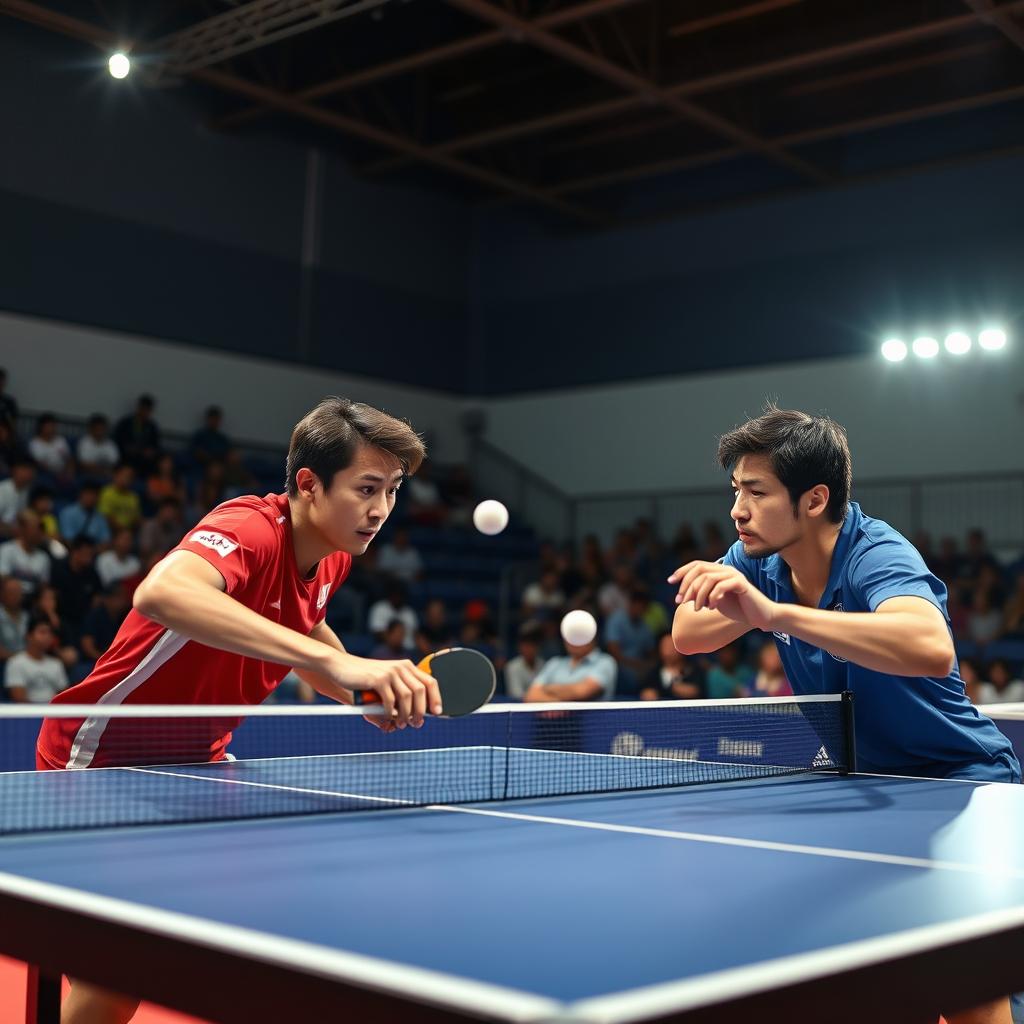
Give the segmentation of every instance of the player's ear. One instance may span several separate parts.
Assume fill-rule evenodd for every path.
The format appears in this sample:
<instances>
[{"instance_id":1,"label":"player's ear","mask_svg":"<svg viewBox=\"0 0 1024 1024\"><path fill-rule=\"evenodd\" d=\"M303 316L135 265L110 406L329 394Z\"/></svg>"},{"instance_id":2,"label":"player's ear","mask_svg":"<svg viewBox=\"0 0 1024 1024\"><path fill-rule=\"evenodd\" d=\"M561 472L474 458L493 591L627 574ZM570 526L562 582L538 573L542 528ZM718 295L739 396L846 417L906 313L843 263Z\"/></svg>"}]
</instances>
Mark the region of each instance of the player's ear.
<instances>
[{"instance_id":1,"label":"player's ear","mask_svg":"<svg viewBox=\"0 0 1024 1024\"><path fill-rule=\"evenodd\" d=\"M825 514L827 510L830 496L828 485L821 484L815 486L805 493L804 498L807 503L806 510L809 517L816 518Z\"/></svg>"},{"instance_id":2,"label":"player's ear","mask_svg":"<svg viewBox=\"0 0 1024 1024\"><path fill-rule=\"evenodd\" d=\"M307 498L311 500L316 496L317 491L320 487L320 481L317 475L311 470L307 468L300 468L296 474L296 485L299 495Z\"/></svg>"}]
</instances>

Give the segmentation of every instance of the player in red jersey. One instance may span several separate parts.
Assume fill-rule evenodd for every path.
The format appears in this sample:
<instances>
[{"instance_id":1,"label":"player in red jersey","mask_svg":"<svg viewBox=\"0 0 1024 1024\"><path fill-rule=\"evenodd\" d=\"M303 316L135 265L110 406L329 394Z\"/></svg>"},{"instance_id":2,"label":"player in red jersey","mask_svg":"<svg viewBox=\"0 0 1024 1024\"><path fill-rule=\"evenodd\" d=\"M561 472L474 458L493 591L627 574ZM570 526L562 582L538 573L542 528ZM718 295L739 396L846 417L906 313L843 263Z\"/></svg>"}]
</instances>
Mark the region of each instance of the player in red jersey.
<instances>
[{"instance_id":1,"label":"player in red jersey","mask_svg":"<svg viewBox=\"0 0 1024 1024\"><path fill-rule=\"evenodd\" d=\"M215 508L151 572L135 592L134 607L88 678L56 697L60 703L254 704L263 701L291 668L318 692L343 703L353 703L353 690L374 690L387 714L369 720L385 731L422 725L425 714L443 711L435 681L409 661L378 661L351 656L324 620L326 603L350 571L352 556L363 554L391 512L401 480L417 470L425 454L422 441L409 425L367 405L329 397L304 417L293 430L287 461L287 493L237 498ZM157 742L130 719L47 720L39 736L36 759L40 768L86 768L121 763L223 758L234 722L218 719L212 732ZM62 1009L62 1024L127 1024L137 1009L138 1001L75 980Z\"/></svg>"}]
</instances>

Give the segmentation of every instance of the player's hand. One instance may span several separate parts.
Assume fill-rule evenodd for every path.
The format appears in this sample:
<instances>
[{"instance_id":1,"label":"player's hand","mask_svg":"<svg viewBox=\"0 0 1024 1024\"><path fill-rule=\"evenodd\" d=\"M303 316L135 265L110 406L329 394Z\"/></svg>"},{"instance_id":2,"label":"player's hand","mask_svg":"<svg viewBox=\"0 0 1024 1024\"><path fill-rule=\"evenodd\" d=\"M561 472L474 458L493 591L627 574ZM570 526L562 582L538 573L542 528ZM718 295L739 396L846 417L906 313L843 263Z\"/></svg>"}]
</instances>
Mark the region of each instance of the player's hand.
<instances>
[{"instance_id":1,"label":"player's hand","mask_svg":"<svg viewBox=\"0 0 1024 1024\"><path fill-rule=\"evenodd\" d=\"M668 582L679 586L675 601L680 604L692 601L696 612L706 608L717 611L732 620L766 631L771 631L778 612L778 605L765 596L736 568L716 562L694 561L679 568L668 578Z\"/></svg>"},{"instance_id":2,"label":"player's hand","mask_svg":"<svg viewBox=\"0 0 1024 1024\"><path fill-rule=\"evenodd\" d=\"M411 725L420 728L427 713L438 715L443 711L440 693L435 679L408 660L382 661L360 658L348 655L341 660L334 675L337 682L347 689L373 691L385 711L383 716L365 716L371 723L388 732Z\"/></svg>"}]
</instances>

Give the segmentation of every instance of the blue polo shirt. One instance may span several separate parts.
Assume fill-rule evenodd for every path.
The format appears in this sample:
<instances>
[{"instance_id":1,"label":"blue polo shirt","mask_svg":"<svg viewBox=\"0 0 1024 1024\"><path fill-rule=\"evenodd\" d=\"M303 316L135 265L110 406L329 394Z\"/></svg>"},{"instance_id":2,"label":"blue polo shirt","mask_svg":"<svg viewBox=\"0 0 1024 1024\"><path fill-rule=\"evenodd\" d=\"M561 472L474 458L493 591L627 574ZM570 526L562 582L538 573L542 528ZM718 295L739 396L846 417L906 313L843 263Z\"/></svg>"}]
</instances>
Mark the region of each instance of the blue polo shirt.
<instances>
[{"instance_id":1,"label":"blue polo shirt","mask_svg":"<svg viewBox=\"0 0 1024 1024\"><path fill-rule=\"evenodd\" d=\"M968 701L957 664L945 678L896 676L861 667L787 634L773 634L789 681L796 695L853 692L858 770L865 772L1020 781L1020 768L1008 739ZM857 503L851 502L833 553L829 578L818 608L840 612L874 612L884 600L905 595L923 598L939 609L948 623L945 585L929 571L915 547L887 523L865 516ZM779 554L755 560L745 556L741 542L735 543L721 561L740 570L764 595L779 603L797 603L788 566Z\"/></svg>"}]
</instances>

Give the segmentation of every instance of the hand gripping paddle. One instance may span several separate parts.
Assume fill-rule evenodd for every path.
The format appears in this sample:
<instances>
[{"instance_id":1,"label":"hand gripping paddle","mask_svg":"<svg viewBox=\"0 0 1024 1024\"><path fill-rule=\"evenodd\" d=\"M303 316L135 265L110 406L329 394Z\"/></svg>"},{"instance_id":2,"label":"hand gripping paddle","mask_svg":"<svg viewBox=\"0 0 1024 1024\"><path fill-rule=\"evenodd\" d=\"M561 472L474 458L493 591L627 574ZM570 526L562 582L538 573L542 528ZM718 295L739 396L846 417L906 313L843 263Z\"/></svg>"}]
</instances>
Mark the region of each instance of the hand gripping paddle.
<instances>
[{"instance_id":1,"label":"hand gripping paddle","mask_svg":"<svg viewBox=\"0 0 1024 1024\"><path fill-rule=\"evenodd\" d=\"M473 649L456 647L440 650L426 657L416 666L422 671L433 676L437 682L443 706L442 718L459 717L471 713L490 701L494 694L496 685L496 674L493 664L485 655ZM354 691L357 704L378 703L380 697L371 690Z\"/></svg>"}]
</instances>

